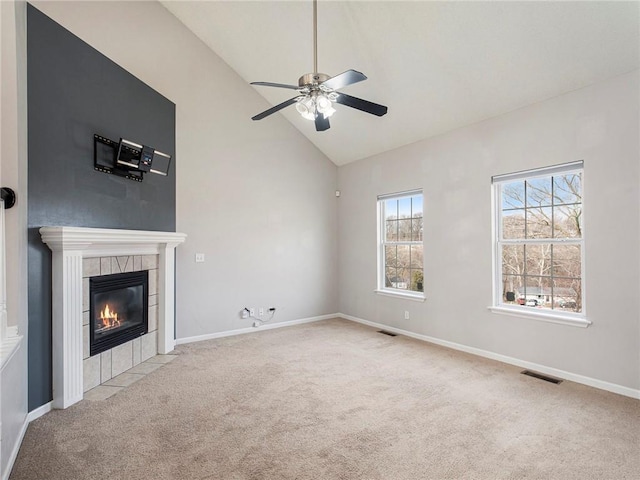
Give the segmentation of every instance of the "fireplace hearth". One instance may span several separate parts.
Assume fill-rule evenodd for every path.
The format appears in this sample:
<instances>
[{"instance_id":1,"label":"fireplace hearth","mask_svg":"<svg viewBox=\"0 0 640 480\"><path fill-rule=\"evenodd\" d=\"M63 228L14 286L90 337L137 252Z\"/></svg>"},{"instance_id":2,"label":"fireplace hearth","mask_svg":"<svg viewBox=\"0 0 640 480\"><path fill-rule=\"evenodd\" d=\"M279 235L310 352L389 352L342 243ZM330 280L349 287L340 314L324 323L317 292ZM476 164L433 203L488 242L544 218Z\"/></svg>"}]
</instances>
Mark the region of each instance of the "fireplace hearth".
<instances>
[{"instance_id":1,"label":"fireplace hearth","mask_svg":"<svg viewBox=\"0 0 640 480\"><path fill-rule=\"evenodd\" d=\"M90 356L95 355L143 335L148 332L148 271L130 272L92 277L89 282L90 290L90 310L89 314L90 336Z\"/></svg>"}]
</instances>

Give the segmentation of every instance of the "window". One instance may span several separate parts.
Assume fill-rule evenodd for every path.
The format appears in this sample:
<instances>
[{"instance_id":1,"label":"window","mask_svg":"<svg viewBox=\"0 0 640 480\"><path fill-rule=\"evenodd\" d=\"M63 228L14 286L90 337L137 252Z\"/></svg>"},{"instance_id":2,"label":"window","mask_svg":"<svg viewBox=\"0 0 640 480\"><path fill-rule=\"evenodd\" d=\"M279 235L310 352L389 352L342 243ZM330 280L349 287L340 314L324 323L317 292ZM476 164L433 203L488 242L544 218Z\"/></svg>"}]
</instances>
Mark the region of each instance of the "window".
<instances>
[{"instance_id":1,"label":"window","mask_svg":"<svg viewBox=\"0 0 640 480\"><path fill-rule=\"evenodd\" d=\"M494 302L495 306L511 307L523 311L580 317L584 317L583 259L584 255L583 200L583 162L573 163L512 174L493 177L496 222L495 256L496 260Z\"/></svg>"},{"instance_id":2,"label":"window","mask_svg":"<svg viewBox=\"0 0 640 480\"><path fill-rule=\"evenodd\" d=\"M424 281L423 276L423 198L422 191L412 191L399 194L387 195L378 197L379 222L379 259L378 288L379 292L399 294L423 298Z\"/></svg>"}]
</instances>

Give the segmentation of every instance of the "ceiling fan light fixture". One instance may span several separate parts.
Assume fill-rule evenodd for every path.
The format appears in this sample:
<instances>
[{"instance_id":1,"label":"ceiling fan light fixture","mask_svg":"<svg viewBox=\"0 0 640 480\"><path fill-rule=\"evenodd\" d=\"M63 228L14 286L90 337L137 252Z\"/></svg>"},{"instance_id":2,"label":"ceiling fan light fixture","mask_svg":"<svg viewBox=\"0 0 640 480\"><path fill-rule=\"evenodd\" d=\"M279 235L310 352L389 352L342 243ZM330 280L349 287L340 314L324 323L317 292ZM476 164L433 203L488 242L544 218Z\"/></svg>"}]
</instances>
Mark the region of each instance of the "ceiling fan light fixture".
<instances>
[{"instance_id":1,"label":"ceiling fan light fixture","mask_svg":"<svg viewBox=\"0 0 640 480\"><path fill-rule=\"evenodd\" d=\"M313 121L319 113L326 119L330 117L337 111L333 108L333 103L330 95L315 92L311 94L300 98L296 103L296 109L301 115L305 119Z\"/></svg>"},{"instance_id":2,"label":"ceiling fan light fixture","mask_svg":"<svg viewBox=\"0 0 640 480\"><path fill-rule=\"evenodd\" d=\"M316 111L316 107L313 100L310 96L302 97L296 104L296 110L300 113L302 117L308 120L315 120Z\"/></svg>"},{"instance_id":3,"label":"ceiling fan light fixture","mask_svg":"<svg viewBox=\"0 0 640 480\"><path fill-rule=\"evenodd\" d=\"M333 107L332 102L328 95L320 94L316 98L316 103L317 111L323 114L325 118L329 118L336 111Z\"/></svg>"}]
</instances>

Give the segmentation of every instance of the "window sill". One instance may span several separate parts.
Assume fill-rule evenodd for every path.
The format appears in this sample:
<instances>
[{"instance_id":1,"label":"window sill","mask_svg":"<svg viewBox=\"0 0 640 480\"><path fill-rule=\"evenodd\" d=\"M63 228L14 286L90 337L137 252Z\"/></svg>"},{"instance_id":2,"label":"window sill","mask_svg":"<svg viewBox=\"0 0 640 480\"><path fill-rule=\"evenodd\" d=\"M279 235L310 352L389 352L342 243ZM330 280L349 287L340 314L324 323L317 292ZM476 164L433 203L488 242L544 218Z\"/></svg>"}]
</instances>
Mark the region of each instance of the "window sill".
<instances>
[{"instance_id":1,"label":"window sill","mask_svg":"<svg viewBox=\"0 0 640 480\"><path fill-rule=\"evenodd\" d=\"M8 328L8 334L7 338L3 339L0 345L0 371L1 371L18 350L20 346L21 342L24 337L17 335L17 327L12 328Z\"/></svg>"},{"instance_id":2,"label":"window sill","mask_svg":"<svg viewBox=\"0 0 640 480\"><path fill-rule=\"evenodd\" d=\"M494 313L504 315L514 316L524 318L558 324L585 328L591 325L592 322L583 317L579 317L572 315L558 313L554 313L547 311L534 310L532 311L524 310L525 307L492 306L487 308Z\"/></svg>"},{"instance_id":3,"label":"window sill","mask_svg":"<svg viewBox=\"0 0 640 480\"><path fill-rule=\"evenodd\" d=\"M374 292L379 295L386 296L414 301L420 302L424 302L426 299L424 295L398 292L393 291L376 289Z\"/></svg>"}]
</instances>

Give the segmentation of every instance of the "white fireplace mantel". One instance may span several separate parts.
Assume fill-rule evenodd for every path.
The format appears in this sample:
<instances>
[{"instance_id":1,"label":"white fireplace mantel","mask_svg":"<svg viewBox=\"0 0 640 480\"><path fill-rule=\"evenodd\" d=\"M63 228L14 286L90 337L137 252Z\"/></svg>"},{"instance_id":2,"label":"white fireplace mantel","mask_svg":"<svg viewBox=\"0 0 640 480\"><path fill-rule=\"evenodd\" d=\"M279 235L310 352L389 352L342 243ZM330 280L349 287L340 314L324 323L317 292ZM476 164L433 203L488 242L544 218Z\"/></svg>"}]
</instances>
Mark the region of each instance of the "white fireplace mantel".
<instances>
[{"instance_id":1,"label":"white fireplace mantel","mask_svg":"<svg viewBox=\"0 0 640 480\"><path fill-rule=\"evenodd\" d=\"M43 241L52 251L52 298L53 408L66 408L83 399L82 288L82 259L90 257L158 254L159 258L158 303L158 353L165 354L174 349L175 262L174 249L186 240L186 233L71 227L41 227L40 232Z\"/></svg>"}]
</instances>

